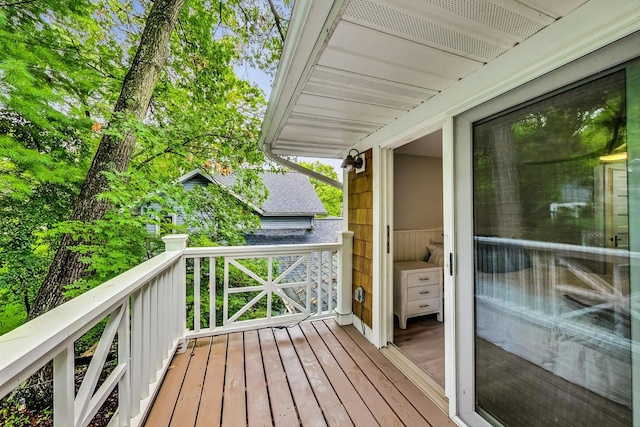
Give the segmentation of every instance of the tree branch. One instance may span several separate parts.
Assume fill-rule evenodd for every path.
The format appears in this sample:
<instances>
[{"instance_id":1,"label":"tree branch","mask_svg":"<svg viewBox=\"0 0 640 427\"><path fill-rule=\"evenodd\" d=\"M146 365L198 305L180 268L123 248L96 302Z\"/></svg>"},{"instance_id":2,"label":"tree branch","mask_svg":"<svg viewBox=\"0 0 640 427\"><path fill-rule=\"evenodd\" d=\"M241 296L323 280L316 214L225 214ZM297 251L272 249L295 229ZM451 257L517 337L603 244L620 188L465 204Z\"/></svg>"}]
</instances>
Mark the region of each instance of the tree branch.
<instances>
[{"instance_id":1,"label":"tree branch","mask_svg":"<svg viewBox=\"0 0 640 427\"><path fill-rule=\"evenodd\" d=\"M270 7L271 10L274 16L274 19L283 43L284 45L285 40L285 36L281 23L281 19L278 13L272 0L268 0Z\"/></svg>"},{"instance_id":2,"label":"tree branch","mask_svg":"<svg viewBox=\"0 0 640 427\"><path fill-rule=\"evenodd\" d=\"M26 4L31 3L38 1L39 0L21 0L23 1L19 1L11 3L4 3L0 4L0 7L9 7Z\"/></svg>"}]
</instances>

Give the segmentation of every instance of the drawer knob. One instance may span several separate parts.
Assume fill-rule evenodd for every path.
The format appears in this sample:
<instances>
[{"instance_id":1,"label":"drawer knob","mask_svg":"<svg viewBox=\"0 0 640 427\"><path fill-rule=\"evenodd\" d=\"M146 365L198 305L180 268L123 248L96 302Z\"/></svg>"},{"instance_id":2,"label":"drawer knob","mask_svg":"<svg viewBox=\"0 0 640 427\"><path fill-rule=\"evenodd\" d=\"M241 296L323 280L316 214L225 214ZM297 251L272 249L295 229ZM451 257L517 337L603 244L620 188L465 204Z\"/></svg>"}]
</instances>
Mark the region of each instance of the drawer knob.
<instances>
[{"instance_id":1,"label":"drawer knob","mask_svg":"<svg viewBox=\"0 0 640 427\"><path fill-rule=\"evenodd\" d=\"M428 294L431 292L427 291L420 291L420 294Z\"/></svg>"},{"instance_id":2,"label":"drawer knob","mask_svg":"<svg viewBox=\"0 0 640 427\"><path fill-rule=\"evenodd\" d=\"M421 278L418 280L423 281L428 281L431 279L428 277L424 277L426 278Z\"/></svg>"},{"instance_id":3,"label":"drawer knob","mask_svg":"<svg viewBox=\"0 0 640 427\"><path fill-rule=\"evenodd\" d=\"M422 308L424 308L429 306L429 304L424 304L419 306Z\"/></svg>"}]
</instances>

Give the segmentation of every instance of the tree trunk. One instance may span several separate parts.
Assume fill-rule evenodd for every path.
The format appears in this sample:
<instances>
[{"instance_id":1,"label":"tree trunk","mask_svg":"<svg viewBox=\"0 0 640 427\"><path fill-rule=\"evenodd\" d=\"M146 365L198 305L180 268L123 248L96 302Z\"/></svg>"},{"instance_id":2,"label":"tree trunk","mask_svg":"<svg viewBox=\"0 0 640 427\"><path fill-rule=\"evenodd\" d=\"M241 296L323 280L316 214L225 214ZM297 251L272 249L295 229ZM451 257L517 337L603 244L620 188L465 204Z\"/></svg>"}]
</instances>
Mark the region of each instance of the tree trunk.
<instances>
[{"instance_id":1,"label":"tree trunk","mask_svg":"<svg viewBox=\"0 0 640 427\"><path fill-rule=\"evenodd\" d=\"M124 79L120 95L115 105L112 120L123 114L132 116L139 120L143 120L147 112L153 91L169 54L169 40L181 10L186 0L155 0L148 16L138 49L127 74ZM121 139L106 135L102 138L71 216L72 220L88 222L102 218L109 208L108 202L97 200L97 196L110 188L104 171L126 171L130 161L135 142L135 136L130 133ZM64 235L51 266L34 302L28 320L33 319L64 302L64 287L83 277L87 266L81 262L79 253L69 250L74 243L70 235Z\"/></svg>"}]
</instances>

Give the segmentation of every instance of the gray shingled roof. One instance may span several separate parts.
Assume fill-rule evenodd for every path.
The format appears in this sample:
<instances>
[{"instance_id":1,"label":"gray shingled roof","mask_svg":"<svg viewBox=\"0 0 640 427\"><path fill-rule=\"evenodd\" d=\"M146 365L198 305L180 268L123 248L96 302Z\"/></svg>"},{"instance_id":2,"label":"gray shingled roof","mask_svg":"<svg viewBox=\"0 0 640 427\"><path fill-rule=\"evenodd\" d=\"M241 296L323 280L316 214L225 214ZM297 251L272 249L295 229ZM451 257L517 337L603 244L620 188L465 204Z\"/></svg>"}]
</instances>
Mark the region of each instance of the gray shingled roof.
<instances>
[{"instance_id":1,"label":"gray shingled roof","mask_svg":"<svg viewBox=\"0 0 640 427\"><path fill-rule=\"evenodd\" d=\"M327 213L323 205L309 180L308 176L298 172L290 171L283 173L266 172L259 174L262 180L269 193L266 201L260 207L262 216L303 216L326 215ZM233 186L236 177L232 174L227 176L217 175L213 177L214 180L227 187Z\"/></svg>"},{"instance_id":2,"label":"gray shingled roof","mask_svg":"<svg viewBox=\"0 0 640 427\"><path fill-rule=\"evenodd\" d=\"M308 230L304 229L268 229L266 230L260 229L245 233L246 245L276 245L299 244L310 244L333 243L336 241L336 233L343 230L344 222L342 218L327 218L319 219L317 218L313 220L313 228Z\"/></svg>"}]
</instances>

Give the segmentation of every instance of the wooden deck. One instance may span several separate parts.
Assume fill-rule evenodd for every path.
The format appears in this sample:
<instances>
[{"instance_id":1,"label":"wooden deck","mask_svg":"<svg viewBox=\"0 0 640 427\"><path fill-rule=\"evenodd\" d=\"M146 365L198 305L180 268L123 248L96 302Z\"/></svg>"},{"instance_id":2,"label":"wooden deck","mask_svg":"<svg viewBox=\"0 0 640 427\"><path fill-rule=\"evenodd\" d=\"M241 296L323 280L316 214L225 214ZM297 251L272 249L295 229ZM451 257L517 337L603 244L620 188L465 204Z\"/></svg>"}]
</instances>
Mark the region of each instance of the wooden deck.
<instances>
[{"instance_id":1,"label":"wooden deck","mask_svg":"<svg viewBox=\"0 0 640 427\"><path fill-rule=\"evenodd\" d=\"M190 341L186 352L175 356L147 420L146 426L299 426L454 426L448 417L356 330L351 326L342 328L333 320L304 322L297 326L288 328L269 328L199 339Z\"/></svg>"}]
</instances>

